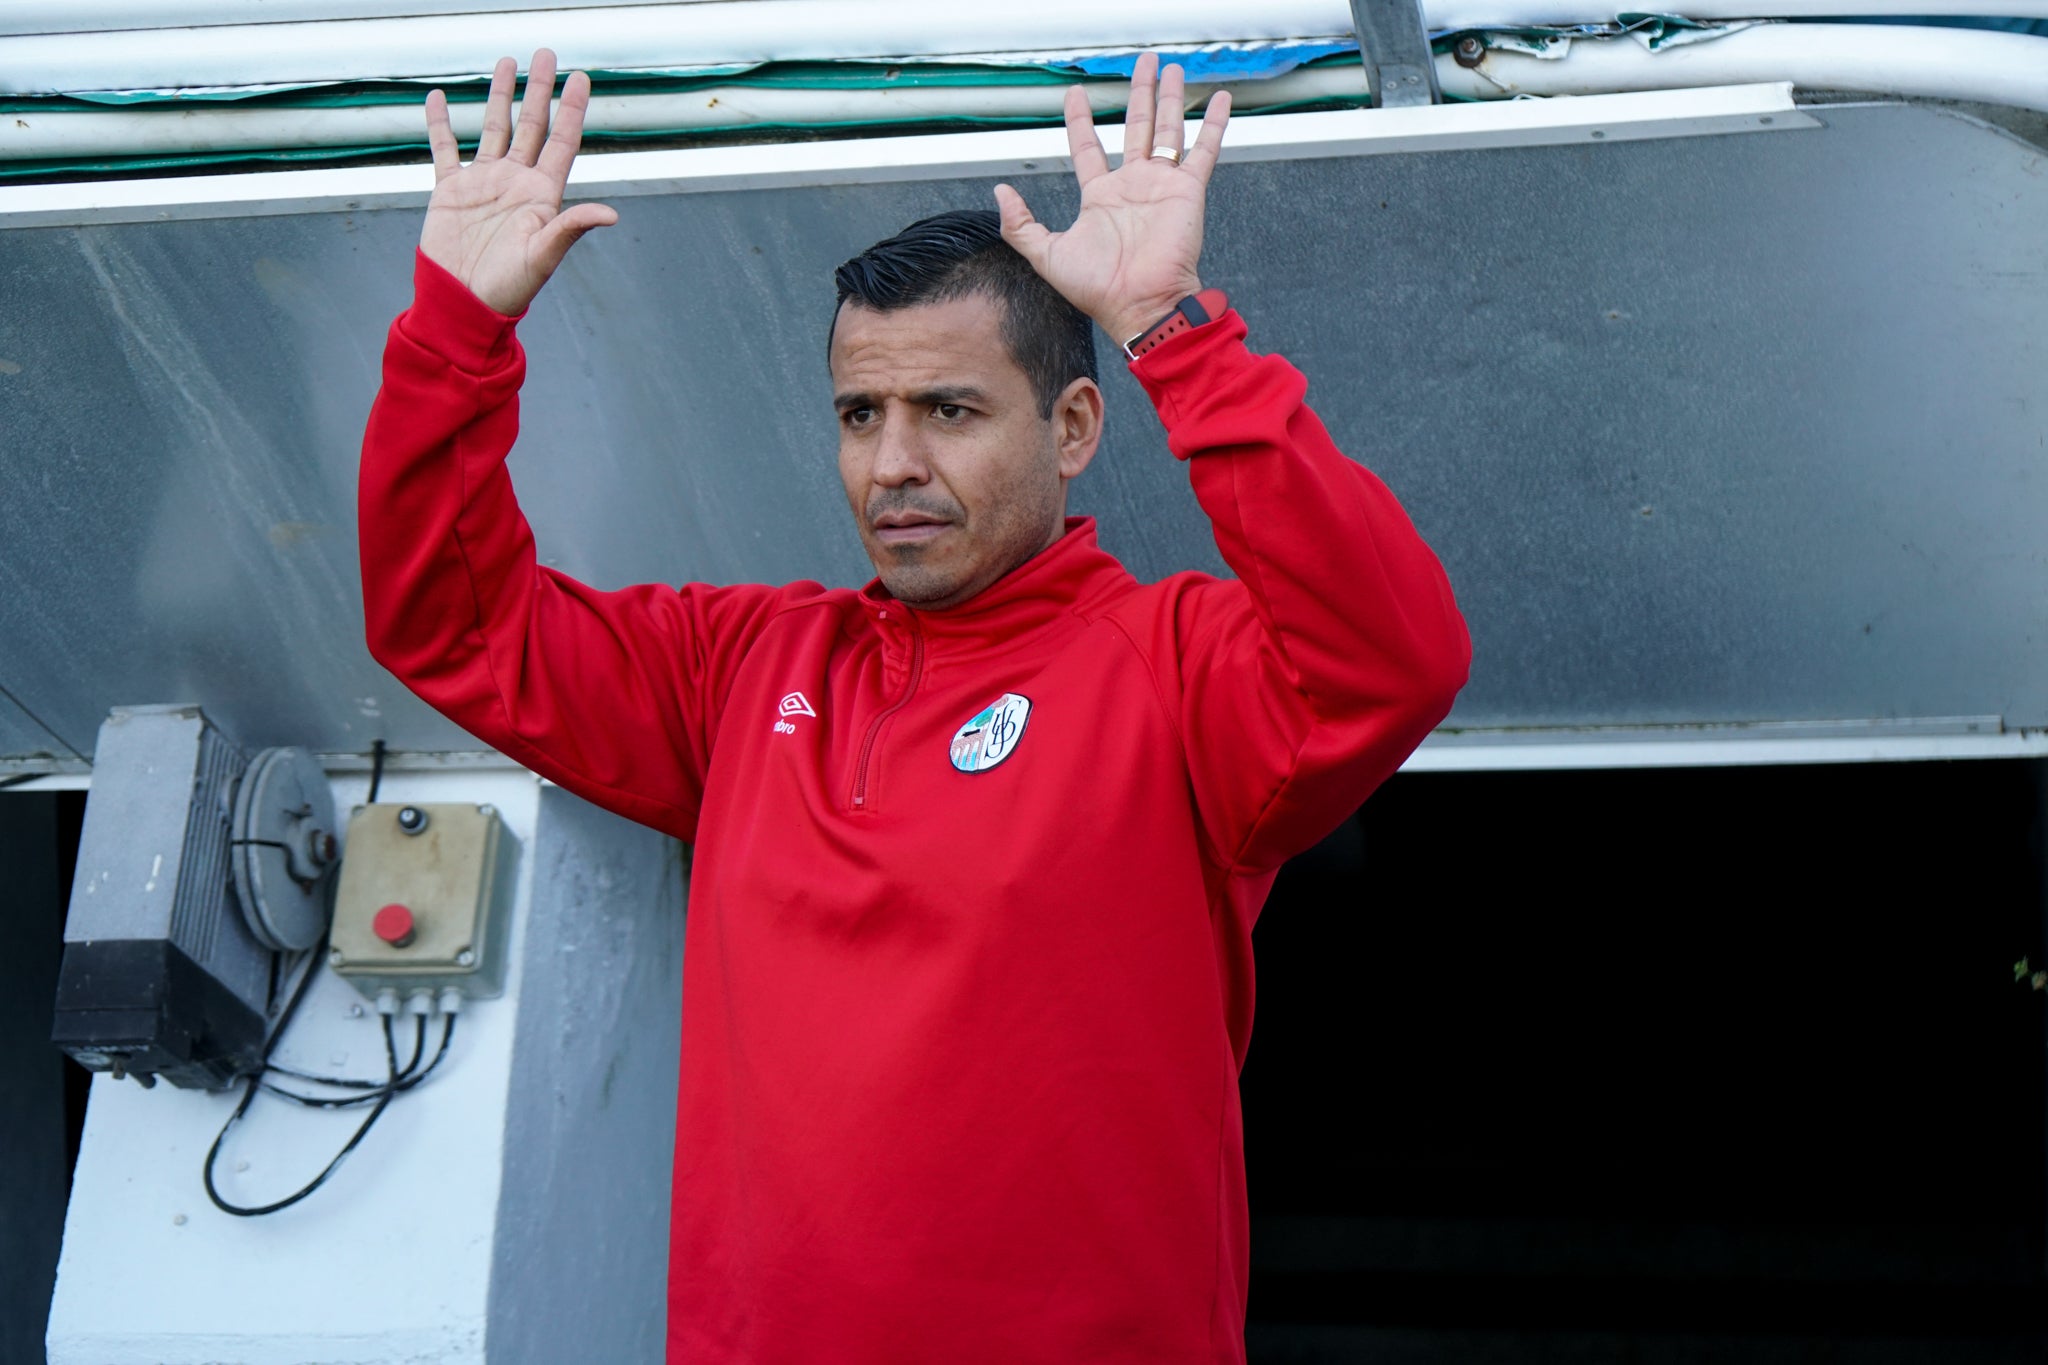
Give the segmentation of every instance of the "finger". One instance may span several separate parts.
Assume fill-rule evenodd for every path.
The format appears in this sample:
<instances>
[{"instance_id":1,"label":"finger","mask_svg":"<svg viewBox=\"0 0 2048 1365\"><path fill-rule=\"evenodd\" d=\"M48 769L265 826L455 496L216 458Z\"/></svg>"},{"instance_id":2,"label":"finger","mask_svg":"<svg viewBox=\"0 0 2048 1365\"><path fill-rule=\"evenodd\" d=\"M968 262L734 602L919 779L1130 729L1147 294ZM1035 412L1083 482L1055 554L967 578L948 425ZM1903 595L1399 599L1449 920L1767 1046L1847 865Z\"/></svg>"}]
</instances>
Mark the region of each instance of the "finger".
<instances>
[{"instance_id":1,"label":"finger","mask_svg":"<svg viewBox=\"0 0 2048 1365\"><path fill-rule=\"evenodd\" d=\"M461 168L458 140L451 126L445 93L439 89L433 89L427 96L425 110L428 140L437 183Z\"/></svg>"},{"instance_id":2,"label":"finger","mask_svg":"<svg viewBox=\"0 0 2048 1365\"><path fill-rule=\"evenodd\" d=\"M1093 126L1093 112L1083 86L1075 85L1068 88L1065 98L1065 122L1072 163L1078 184L1084 186L1109 169L1107 157Z\"/></svg>"},{"instance_id":3,"label":"finger","mask_svg":"<svg viewBox=\"0 0 2048 1365\"><path fill-rule=\"evenodd\" d=\"M509 143L511 134L510 104L516 73L516 64L511 57L500 59L495 66L487 97L482 129L474 159L479 162L493 160L503 156Z\"/></svg>"},{"instance_id":4,"label":"finger","mask_svg":"<svg viewBox=\"0 0 2048 1365\"><path fill-rule=\"evenodd\" d=\"M1160 81L1152 146L1145 149L1148 155L1156 148L1167 147L1178 153L1183 149L1185 136L1185 101L1183 68L1177 63L1165 66Z\"/></svg>"},{"instance_id":5,"label":"finger","mask_svg":"<svg viewBox=\"0 0 2048 1365\"><path fill-rule=\"evenodd\" d=\"M1231 96L1227 90L1219 90L1210 98L1195 146L1186 155L1182 164L1206 185L1218 160L1225 130L1229 119Z\"/></svg>"},{"instance_id":6,"label":"finger","mask_svg":"<svg viewBox=\"0 0 2048 1365\"><path fill-rule=\"evenodd\" d=\"M590 98L590 82L587 73L573 72L568 78L546 142L535 164L559 185L565 185L573 162L578 153Z\"/></svg>"},{"instance_id":7,"label":"finger","mask_svg":"<svg viewBox=\"0 0 2048 1365\"><path fill-rule=\"evenodd\" d=\"M556 71L555 53L543 47L535 52L529 70L518 122L508 153L511 160L533 166L548 134L549 116Z\"/></svg>"},{"instance_id":8,"label":"finger","mask_svg":"<svg viewBox=\"0 0 2048 1365\"><path fill-rule=\"evenodd\" d=\"M544 276L551 276L574 244L589 231L614 225L619 221L616 211L604 204L584 203L572 206L556 216L535 238L533 247L534 261Z\"/></svg>"},{"instance_id":9,"label":"finger","mask_svg":"<svg viewBox=\"0 0 2048 1365\"><path fill-rule=\"evenodd\" d=\"M1126 115L1122 164L1129 164L1132 160L1146 158L1151 150L1155 110L1157 55L1148 52L1140 55L1134 70Z\"/></svg>"},{"instance_id":10,"label":"finger","mask_svg":"<svg viewBox=\"0 0 2048 1365\"><path fill-rule=\"evenodd\" d=\"M999 184L995 189L1003 239L1043 277L1054 235L1036 220L1020 194L1008 184Z\"/></svg>"}]
</instances>

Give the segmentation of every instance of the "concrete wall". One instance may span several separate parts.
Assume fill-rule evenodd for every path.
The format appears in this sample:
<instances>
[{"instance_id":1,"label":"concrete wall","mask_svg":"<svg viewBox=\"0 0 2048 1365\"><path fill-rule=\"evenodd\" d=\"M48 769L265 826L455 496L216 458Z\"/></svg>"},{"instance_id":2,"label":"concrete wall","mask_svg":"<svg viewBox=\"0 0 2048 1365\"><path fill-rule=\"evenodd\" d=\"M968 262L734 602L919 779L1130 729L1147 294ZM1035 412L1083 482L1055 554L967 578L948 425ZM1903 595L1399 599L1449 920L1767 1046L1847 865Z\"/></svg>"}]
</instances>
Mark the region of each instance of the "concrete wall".
<instances>
[{"instance_id":1,"label":"concrete wall","mask_svg":"<svg viewBox=\"0 0 2048 1365\"><path fill-rule=\"evenodd\" d=\"M680 844L549 787L542 794L525 955L528 962L512 1059L516 1079L505 1116L504 1165L489 1296L488 1354L491 1365L557 1365L565 1361L658 1362L663 1358L669 1183L678 1066L683 910L687 876Z\"/></svg>"},{"instance_id":2,"label":"concrete wall","mask_svg":"<svg viewBox=\"0 0 2048 1365\"><path fill-rule=\"evenodd\" d=\"M505 996L467 1006L448 1059L430 1082L397 1099L351 1158L307 1201L269 1217L233 1218L213 1209L201 1186L200 1165L236 1098L95 1078L46 1339L52 1365L386 1365L542 1359L658 1361L678 1015L682 877L673 844L516 772L388 773L381 800L492 802L522 845ZM218 1172L225 1196L245 1204L282 1197L319 1171L360 1120L260 1098L224 1148ZM279 1062L326 1073L377 1076L384 1065L380 1030L350 985L322 972L278 1054ZM364 797L362 778L336 778L335 801L344 810Z\"/></svg>"},{"instance_id":3,"label":"concrete wall","mask_svg":"<svg viewBox=\"0 0 2048 1365\"><path fill-rule=\"evenodd\" d=\"M61 880L56 796L48 794L0 794L0 1361L26 1365L43 1360L42 1338L55 1270L66 1195L63 1057L48 1043L65 893Z\"/></svg>"}]
</instances>

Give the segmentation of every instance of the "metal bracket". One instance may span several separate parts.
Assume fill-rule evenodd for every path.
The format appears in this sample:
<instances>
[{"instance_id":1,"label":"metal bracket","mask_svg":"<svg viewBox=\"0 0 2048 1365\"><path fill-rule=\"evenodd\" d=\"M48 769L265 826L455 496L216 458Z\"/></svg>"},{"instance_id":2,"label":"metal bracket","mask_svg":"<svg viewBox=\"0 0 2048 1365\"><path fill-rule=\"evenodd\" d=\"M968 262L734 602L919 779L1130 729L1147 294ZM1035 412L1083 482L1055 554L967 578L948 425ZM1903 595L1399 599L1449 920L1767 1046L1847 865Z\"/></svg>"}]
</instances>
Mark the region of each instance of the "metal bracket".
<instances>
[{"instance_id":1,"label":"metal bracket","mask_svg":"<svg viewBox=\"0 0 2048 1365\"><path fill-rule=\"evenodd\" d=\"M1350 0L1354 26L1376 108L1433 104L1442 99L1419 0Z\"/></svg>"}]
</instances>

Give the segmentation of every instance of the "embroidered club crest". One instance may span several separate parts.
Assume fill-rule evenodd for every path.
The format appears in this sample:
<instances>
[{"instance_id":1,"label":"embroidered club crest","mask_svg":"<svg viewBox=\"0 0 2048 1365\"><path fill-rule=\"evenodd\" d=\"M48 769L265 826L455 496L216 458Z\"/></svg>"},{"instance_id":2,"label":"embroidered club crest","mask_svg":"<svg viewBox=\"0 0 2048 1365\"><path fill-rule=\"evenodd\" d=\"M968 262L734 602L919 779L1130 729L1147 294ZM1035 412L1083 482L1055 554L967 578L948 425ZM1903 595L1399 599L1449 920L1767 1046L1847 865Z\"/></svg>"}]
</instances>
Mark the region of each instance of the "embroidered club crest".
<instances>
[{"instance_id":1,"label":"embroidered club crest","mask_svg":"<svg viewBox=\"0 0 2048 1365\"><path fill-rule=\"evenodd\" d=\"M951 764L962 773L985 772L1009 758L1021 742L1032 706L1030 700L1018 694L1007 693L967 722L952 739L950 749Z\"/></svg>"}]
</instances>

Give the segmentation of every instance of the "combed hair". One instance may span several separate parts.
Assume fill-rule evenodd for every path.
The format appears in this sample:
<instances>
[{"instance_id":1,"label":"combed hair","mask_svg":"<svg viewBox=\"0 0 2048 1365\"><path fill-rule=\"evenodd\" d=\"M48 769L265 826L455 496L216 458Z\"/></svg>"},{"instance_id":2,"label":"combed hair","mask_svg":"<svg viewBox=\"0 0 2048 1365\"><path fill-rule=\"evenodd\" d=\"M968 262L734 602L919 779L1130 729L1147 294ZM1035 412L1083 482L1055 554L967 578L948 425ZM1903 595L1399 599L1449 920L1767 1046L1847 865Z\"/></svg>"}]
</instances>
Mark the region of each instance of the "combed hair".
<instances>
[{"instance_id":1,"label":"combed hair","mask_svg":"<svg viewBox=\"0 0 2048 1365\"><path fill-rule=\"evenodd\" d=\"M1098 379L1092 321L1043 280L1026 260L1001 238L999 213L991 209L962 209L924 218L837 267L834 329L840 308L850 299L871 310L890 311L980 294L996 299L1002 307L1002 336L1008 351L1030 380L1042 419L1050 418L1061 392L1076 378Z\"/></svg>"}]
</instances>

